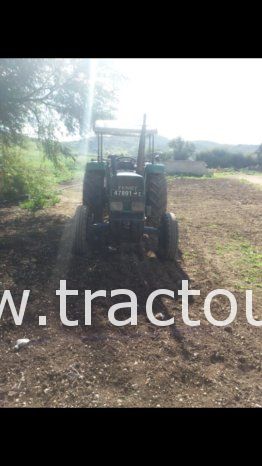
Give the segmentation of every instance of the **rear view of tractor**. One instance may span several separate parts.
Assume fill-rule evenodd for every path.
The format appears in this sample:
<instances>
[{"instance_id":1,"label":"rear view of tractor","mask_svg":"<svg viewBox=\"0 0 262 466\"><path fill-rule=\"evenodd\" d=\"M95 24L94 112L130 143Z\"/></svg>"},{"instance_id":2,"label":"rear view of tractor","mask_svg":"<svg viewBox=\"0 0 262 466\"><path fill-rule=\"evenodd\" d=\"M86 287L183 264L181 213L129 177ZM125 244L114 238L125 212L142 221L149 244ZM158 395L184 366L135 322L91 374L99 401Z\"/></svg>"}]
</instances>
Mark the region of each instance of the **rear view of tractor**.
<instances>
[{"instance_id":1,"label":"rear view of tractor","mask_svg":"<svg viewBox=\"0 0 262 466\"><path fill-rule=\"evenodd\" d=\"M115 127L113 121L97 121L94 128L98 138L98 160L87 163L83 183L83 203L77 208L75 220L74 253L81 255L91 249L94 238L99 238L108 244L134 243L140 246L145 234L150 235L157 235L158 241L158 247L156 252L159 258L166 260L175 260L178 246L178 225L174 214L166 212L167 204L167 185L163 164L158 163L157 157L154 153L154 135L157 131L146 128L146 116L141 129L125 129ZM104 161L103 154L103 135L132 136L140 137L137 160L133 157L110 155ZM146 153L146 143L147 139L149 144L148 150Z\"/></svg>"}]
</instances>

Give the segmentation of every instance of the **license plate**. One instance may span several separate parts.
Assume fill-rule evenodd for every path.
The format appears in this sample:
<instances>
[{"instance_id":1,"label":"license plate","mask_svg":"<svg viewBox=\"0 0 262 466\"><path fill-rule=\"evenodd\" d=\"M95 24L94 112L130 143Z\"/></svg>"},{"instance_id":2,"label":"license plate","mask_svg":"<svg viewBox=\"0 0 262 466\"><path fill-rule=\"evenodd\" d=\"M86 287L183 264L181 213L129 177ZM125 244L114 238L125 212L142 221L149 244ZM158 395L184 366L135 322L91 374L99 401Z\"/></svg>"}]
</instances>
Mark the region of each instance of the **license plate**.
<instances>
[{"instance_id":1,"label":"license plate","mask_svg":"<svg viewBox=\"0 0 262 466\"><path fill-rule=\"evenodd\" d=\"M122 185L118 187L112 191L113 196L130 197L142 197L142 193L138 188L137 186L128 186Z\"/></svg>"}]
</instances>

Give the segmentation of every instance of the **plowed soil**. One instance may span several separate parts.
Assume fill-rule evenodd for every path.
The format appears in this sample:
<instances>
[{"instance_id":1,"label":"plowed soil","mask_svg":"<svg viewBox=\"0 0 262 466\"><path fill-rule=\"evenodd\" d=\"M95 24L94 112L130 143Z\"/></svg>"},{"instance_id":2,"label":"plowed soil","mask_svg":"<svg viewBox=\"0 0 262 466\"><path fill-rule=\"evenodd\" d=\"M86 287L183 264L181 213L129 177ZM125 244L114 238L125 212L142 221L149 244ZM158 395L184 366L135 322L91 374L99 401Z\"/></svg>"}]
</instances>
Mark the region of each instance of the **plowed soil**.
<instances>
[{"instance_id":1,"label":"plowed soil","mask_svg":"<svg viewBox=\"0 0 262 466\"><path fill-rule=\"evenodd\" d=\"M249 244L253 251L261 250L262 210L262 191L250 185L227 179L177 179L169 182L169 210L177 214L180 227L180 249L177 263L166 263L159 261L146 244L144 258L127 248L120 252L113 249L95 253L92 258L73 258L70 253L72 237L72 220L76 207L81 202L81 184L65 187L60 204L33 214L21 209L16 205L2 205L0 209L0 290L10 289L17 305L24 289L31 290L24 321L21 327L14 326L10 310L5 308L0 323L0 406L5 407L256 407L262 406L261 345L262 328L256 328L247 323L245 312L245 288L253 290L254 315L262 320L261 268L253 277L240 244ZM138 305L138 326L115 327L108 321L107 312L114 301L111 297L95 299L92 306L92 326L84 326L84 289L109 291L125 287L137 293ZM182 279L188 279L192 289L201 289L201 295L190 301L190 318L202 320L199 327L190 327L183 323L181 316L181 300L164 298L156 301L154 310L168 318L175 316L175 324L164 328L155 326L146 318L145 305L148 296L154 289L165 288L178 291ZM238 303L237 319L229 327L215 327L206 320L203 311L204 297L215 288L226 288L234 293ZM62 325L59 316L59 299L55 292L61 279L67 279L67 289L79 289L79 295L68 298L69 319L79 319L79 326L70 328ZM213 300L212 311L215 318L225 319L228 314L228 301L218 297ZM14 346L17 338L29 338L31 343L16 353ZM38 324L39 315L47 315L47 326L41 328ZM119 311L119 318L128 317L128 310ZM127 299L119 296L118 301Z\"/></svg>"}]
</instances>

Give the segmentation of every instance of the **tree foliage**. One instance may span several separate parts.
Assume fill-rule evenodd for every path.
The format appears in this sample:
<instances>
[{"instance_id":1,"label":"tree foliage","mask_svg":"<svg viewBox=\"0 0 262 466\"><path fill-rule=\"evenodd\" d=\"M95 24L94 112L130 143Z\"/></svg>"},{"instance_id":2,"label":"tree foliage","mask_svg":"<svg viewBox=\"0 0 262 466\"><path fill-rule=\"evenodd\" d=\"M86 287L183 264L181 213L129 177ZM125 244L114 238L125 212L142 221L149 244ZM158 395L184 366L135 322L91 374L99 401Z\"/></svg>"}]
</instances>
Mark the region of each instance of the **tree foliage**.
<instances>
[{"instance_id":1,"label":"tree foliage","mask_svg":"<svg viewBox=\"0 0 262 466\"><path fill-rule=\"evenodd\" d=\"M262 166L262 145L261 143L255 153L257 157L258 164Z\"/></svg>"},{"instance_id":2,"label":"tree foliage","mask_svg":"<svg viewBox=\"0 0 262 466\"><path fill-rule=\"evenodd\" d=\"M0 59L0 137L2 144L7 145L11 143L20 144L23 139L22 135L27 130L34 131L39 139L43 143L48 155L52 156L57 148L55 141L62 135L71 134L84 136L96 118L109 118L113 116L115 107L118 77L106 65L103 61L94 70L95 60L79 59Z\"/></svg>"},{"instance_id":3,"label":"tree foliage","mask_svg":"<svg viewBox=\"0 0 262 466\"><path fill-rule=\"evenodd\" d=\"M210 151L201 152L197 154L196 159L206 162L208 168L231 168L238 169L252 167L256 166L260 164L258 157L250 155L245 155L241 153L237 152L233 153L227 151L223 149L215 149Z\"/></svg>"},{"instance_id":4,"label":"tree foliage","mask_svg":"<svg viewBox=\"0 0 262 466\"><path fill-rule=\"evenodd\" d=\"M26 198L25 207L35 209L50 205L58 200L55 190L55 184L59 181L62 172L66 175L68 166L72 163L74 158L68 146L59 142L64 136L73 135L85 138L92 127L95 119L113 117L117 95L118 82L121 77L109 67L108 61L102 60L71 59L0 59L0 198L21 200ZM33 145L33 151L29 151L29 144Z\"/></svg>"},{"instance_id":5,"label":"tree foliage","mask_svg":"<svg viewBox=\"0 0 262 466\"><path fill-rule=\"evenodd\" d=\"M186 160L193 156L195 152L195 148L194 144L188 141L183 140L181 137L176 137L178 138L173 139L169 142L169 146L172 150L172 156L174 160Z\"/></svg>"}]
</instances>

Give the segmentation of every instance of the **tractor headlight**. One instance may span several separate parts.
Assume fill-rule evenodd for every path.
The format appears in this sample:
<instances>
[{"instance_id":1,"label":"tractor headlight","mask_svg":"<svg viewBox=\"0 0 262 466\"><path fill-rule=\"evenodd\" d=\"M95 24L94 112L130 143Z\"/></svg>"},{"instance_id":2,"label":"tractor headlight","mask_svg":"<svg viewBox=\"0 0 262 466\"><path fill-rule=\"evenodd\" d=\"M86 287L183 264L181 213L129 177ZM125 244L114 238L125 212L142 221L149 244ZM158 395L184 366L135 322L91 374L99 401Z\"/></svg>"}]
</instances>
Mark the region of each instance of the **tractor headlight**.
<instances>
[{"instance_id":1,"label":"tractor headlight","mask_svg":"<svg viewBox=\"0 0 262 466\"><path fill-rule=\"evenodd\" d=\"M121 201L111 201L110 204L110 210L113 211L122 211L123 209L123 202Z\"/></svg>"},{"instance_id":2,"label":"tractor headlight","mask_svg":"<svg viewBox=\"0 0 262 466\"><path fill-rule=\"evenodd\" d=\"M144 210L144 202L140 201L133 201L132 204L132 211L137 212L143 212Z\"/></svg>"}]
</instances>

